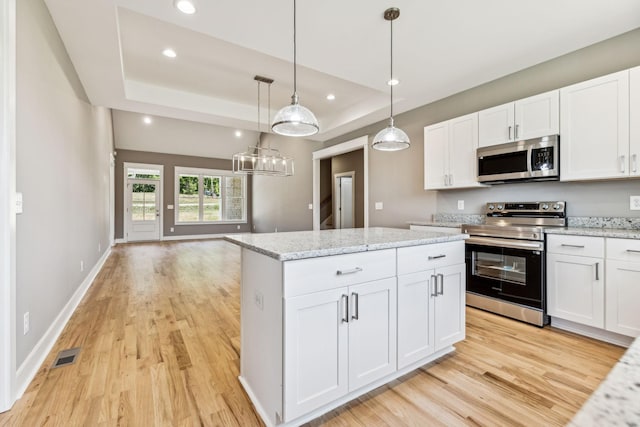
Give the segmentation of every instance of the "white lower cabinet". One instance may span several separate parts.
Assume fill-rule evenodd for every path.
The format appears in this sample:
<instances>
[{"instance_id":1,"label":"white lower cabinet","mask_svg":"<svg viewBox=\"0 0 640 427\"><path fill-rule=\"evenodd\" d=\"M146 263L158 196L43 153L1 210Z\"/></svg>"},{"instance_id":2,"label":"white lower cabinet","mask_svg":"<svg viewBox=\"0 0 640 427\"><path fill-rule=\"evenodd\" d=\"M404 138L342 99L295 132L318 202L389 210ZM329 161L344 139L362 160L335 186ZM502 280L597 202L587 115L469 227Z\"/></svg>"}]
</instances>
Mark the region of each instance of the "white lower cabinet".
<instances>
[{"instance_id":1,"label":"white lower cabinet","mask_svg":"<svg viewBox=\"0 0 640 427\"><path fill-rule=\"evenodd\" d=\"M640 241L627 239L620 239L608 238L606 244L607 249L606 272L606 330L634 337L640 336L640 311L637 306L640 299Z\"/></svg>"},{"instance_id":2,"label":"white lower cabinet","mask_svg":"<svg viewBox=\"0 0 640 427\"><path fill-rule=\"evenodd\" d=\"M458 264L441 268L398 276L398 369L406 367L438 351L464 339L465 335L465 264Z\"/></svg>"},{"instance_id":3,"label":"white lower cabinet","mask_svg":"<svg viewBox=\"0 0 640 427\"><path fill-rule=\"evenodd\" d=\"M284 372L285 420L294 419L335 400L348 393L396 371L396 277L285 299L285 335Z\"/></svg>"}]
</instances>

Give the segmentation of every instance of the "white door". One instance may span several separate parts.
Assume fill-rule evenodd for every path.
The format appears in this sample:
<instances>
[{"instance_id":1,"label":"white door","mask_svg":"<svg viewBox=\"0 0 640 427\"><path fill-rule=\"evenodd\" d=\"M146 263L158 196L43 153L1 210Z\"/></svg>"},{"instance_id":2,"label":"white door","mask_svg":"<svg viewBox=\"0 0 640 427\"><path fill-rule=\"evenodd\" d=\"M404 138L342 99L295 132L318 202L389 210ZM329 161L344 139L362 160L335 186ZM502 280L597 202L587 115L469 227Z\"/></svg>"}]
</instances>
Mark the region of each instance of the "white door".
<instances>
[{"instance_id":1,"label":"white door","mask_svg":"<svg viewBox=\"0 0 640 427\"><path fill-rule=\"evenodd\" d=\"M396 371L396 321L396 281L395 277L349 287L349 294L350 309L349 314L349 391L355 390L376 380Z\"/></svg>"},{"instance_id":2,"label":"white door","mask_svg":"<svg viewBox=\"0 0 640 427\"><path fill-rule=\"evenodd\" d=\"M640 117L640 66L630 70L630 118L632 118L630 121L630 176L640 176L640 120L637 119Z\"/></svg>"},{"instance_id":3,"label":"white door","mask_svg":"<svg viewBox=\"0 0 640 427\"><path fill-rule=\"evenodd\" d=\"M558 134L559 132L559 89L523 99L515 102L515 122L514 135L516 140L522 140Z\"/></svg>"},{"instance_id":4,"label":"white door","mask_svg":"<svg viewBox=\"0 0 640 427\"><path fill-rule=\"evenodd\" d=\"M478 186L477 177L477 158L476 153L478 146L478 114L475 113L449 120L449 154L448 158L449 164L449 186L456 188Z\"/></svg>"},{"instance_id":5,"label":"white door","mask_svg":"<svg viewBox=\"0 0 640 427\"><path fill-rule=\"evenodd\" d=\"M424 128L424 187L426 190L439 189L446 187L448 182L447 175L449 172L449 142L449 122L442 122Z\"/></svg>"},{"instance_id":6,"label":"white door","mask_svg":"<svg viewBox=\"0 0 640 427\"><path fill-rule=\"evenodd\" d=\"M335 191L336 209L335 216L336 220L335 228L355 228L355 203L354 180L355 172L346 172L348 173L336 174L335 177Z\"/></svg>"},{"instance_id":7,"label":"white door","mask_svg":"<svg viewBox=\"0 0 640 427\"><path fill-rule=\"evenodd\" d=\"M139 180L130 179L127 184L128 194L128 199L127 216L128 220L127 241L151 241L160 239L160 198L159 196L160 180Z\"/></svg>"},{"instance_id":8,"label":"white door","mask_svg":"<svg viewBox=\"0 0 640 427\"><path fill-rule=\"evenodd\" d=\"M514 102L505 104L480 111L478 116L479 126L479 146L483 147L501 144L514 140Z\"/></svg>"},{"instance_id":9,"label":"white door","mask_svg":"<svg viewBox=\"0 0 640 427\"><path fill-rule=\"evenodd\" d=\"M398 313L398 369L401 369L434 353L434 332L433 307L435 292L434 274L432 270L398 276L398 306L403 308Z\"/></svg>"},{"instance_id":10,"label":"white door","mask_svg":"<svg viewBox=\"0 0 640 427\"><path fill-rule=\"evenodd\" d=\"M340 288L306 295L285 300L284 385L284 420L289 421L314 410L348 393L348 288Z\"/></svg>"},{"instance_id":11,"label":"white door","mask_svg":"<svg viewBox=\"0 0 640 427\"><path fill-rule=\"evenodd\" d=\"M606 282L606 329L615 332L625 335L635 337L640 336L640 311L638 308L638 301L640 301L640 262L612 260L607 259Z\"/></svg>"},{"instance_id":12,"label":"white door","mask_svg":"<svg viewBox=\"0 0 640 427\"><path fill-rule=\"evenodd\" d=\"M466 290L465 271L465 264L457 264L451 266L440 268L435 271L437 279L438 287L436 292L438 296L432 296L435 300L434 308L435 338L435 350L437 351L464 339L465 337L465 294Z\"/></svg>"}]
</instances>

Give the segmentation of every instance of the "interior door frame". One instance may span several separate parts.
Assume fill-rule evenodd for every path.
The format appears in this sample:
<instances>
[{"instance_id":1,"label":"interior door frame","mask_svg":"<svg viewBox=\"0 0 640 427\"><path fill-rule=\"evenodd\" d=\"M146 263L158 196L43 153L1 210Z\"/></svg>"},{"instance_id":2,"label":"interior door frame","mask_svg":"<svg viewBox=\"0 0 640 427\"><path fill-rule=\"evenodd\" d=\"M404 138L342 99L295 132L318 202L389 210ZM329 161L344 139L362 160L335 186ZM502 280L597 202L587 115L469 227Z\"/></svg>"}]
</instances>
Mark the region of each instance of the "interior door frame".
<instances>
[{"instance_id":1,"label":"interior door frame","mask_svg":"<svg viewBox=\"0 0 640 427\"><path fill-rule=\"evenodd\" d=\"M128 211L127 211L129 199L128 182L129 181L128 174L128 169L132 168L135 169L157 169L160 173L159 186L158 190L159 194L159 241L164 240L163 225L163 208L164 204L163 200L164 186L163 184L164 180L164 166L162 165L137 163L124 162L123 167L123 237L124 243L128 242L129 218Z\"/></svg>"},{"instance_id":2,"label":"interior door frame","mask_svg":"<svg viewBox=\"0 0 640 427\"><path fill-rule=\"evenodd\" d=\"M364 228L369 228L369 200L368 161L369 154L368 141L368 134L360 137L316 151L312 153L313 165L313 188L312 203L313 211L312 216L313 230L320 230L320 160L361 149L363 149L364 170L363 174L364 186Z\"/></svg>"},{"instance_id":3,"label":"interior door frame","mask_svg":"<svg viewBox=\"0 0 640 427\"><path fill-rule=\"evenodd\" d=\"M16 206L15 202L16 186L16 30L16 0L0 0L0 104L0 379L0 413L10 409L16 398L16 230Z\"/></svg>"},{"instance_id":4,"label":"interior door frame","mask_svg":"<svg viewBox=\"0 0 640 427\"><path fill-rule=\"evenodd\" d=\"M334 210L333 214L335 219L334 224L335 228L342 228L342 219L341 212L338 211L338 207L342 207L341 203L338 202L341 200L341 186L338 185L338 180L345 177L350 177L352 180L352 220L353 228L355 228L356 219L355 190L355 171L349 171L347 172L337 173L333 175L333 181L334 187L333 192L336 202L332 204L334 205Z\"/></svg>"}]
</instances>

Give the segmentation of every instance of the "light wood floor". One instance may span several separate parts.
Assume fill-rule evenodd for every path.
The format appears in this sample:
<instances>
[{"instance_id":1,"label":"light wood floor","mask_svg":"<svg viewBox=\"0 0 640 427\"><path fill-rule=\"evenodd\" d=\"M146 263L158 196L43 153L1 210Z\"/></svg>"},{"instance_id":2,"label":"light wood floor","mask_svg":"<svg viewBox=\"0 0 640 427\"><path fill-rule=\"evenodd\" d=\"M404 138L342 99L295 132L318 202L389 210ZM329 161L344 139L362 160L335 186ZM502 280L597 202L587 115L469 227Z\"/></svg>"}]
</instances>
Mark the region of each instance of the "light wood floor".
<instances>
[{"instance_id":1,"label":"light wood floor","mask_svg":"<svg viewBox=\"0 0 640 427\"><path fill-rule=\"evenodd\" d=\"M114 251L29 388L12 410L0 415L0 425L19 426L251 426L262 424L237 379L239 367L239 249L223 241L208 241L153 244L119 245ZM580 407L622 354L624 349L549 328L542 329L472 309L467 309L467 339L458 345L455 353L372 392L312 422L311 426L341 426L564 425ZM49 369L58 351L78 346L83 348L75 365L54 369Z\"/></svg>"}]
</instances>

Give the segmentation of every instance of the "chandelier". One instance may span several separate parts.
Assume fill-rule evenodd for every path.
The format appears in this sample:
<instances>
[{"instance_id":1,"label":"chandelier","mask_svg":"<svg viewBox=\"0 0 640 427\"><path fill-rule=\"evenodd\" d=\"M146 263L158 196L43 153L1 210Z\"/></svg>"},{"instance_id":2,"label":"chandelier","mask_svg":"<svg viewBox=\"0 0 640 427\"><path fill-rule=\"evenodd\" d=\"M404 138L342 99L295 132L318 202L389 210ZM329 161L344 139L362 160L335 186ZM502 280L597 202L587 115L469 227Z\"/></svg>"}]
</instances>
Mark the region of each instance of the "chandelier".
<instances>
[{"instance_id":1,"label":"chandelier","mask_svg":"<svg viewBox=\"0 0 640 427\"><path fill-rule=\"evenodd\" d=\"M262 142L263 132L261 131L260 108L260 95L261 83L266 83L268 86L268 109L270 117L270 90L273 79L257 75L253 79L257 81L258 93L258 130L259 134L256 146L250 147L244 152L234 154L232 158L232 169L235 174L282 176L292 176L294 173L294 159L284 156L276 148L271 148L269 143L266 148L262 146Z\"/></svg>"}]
</instances>

